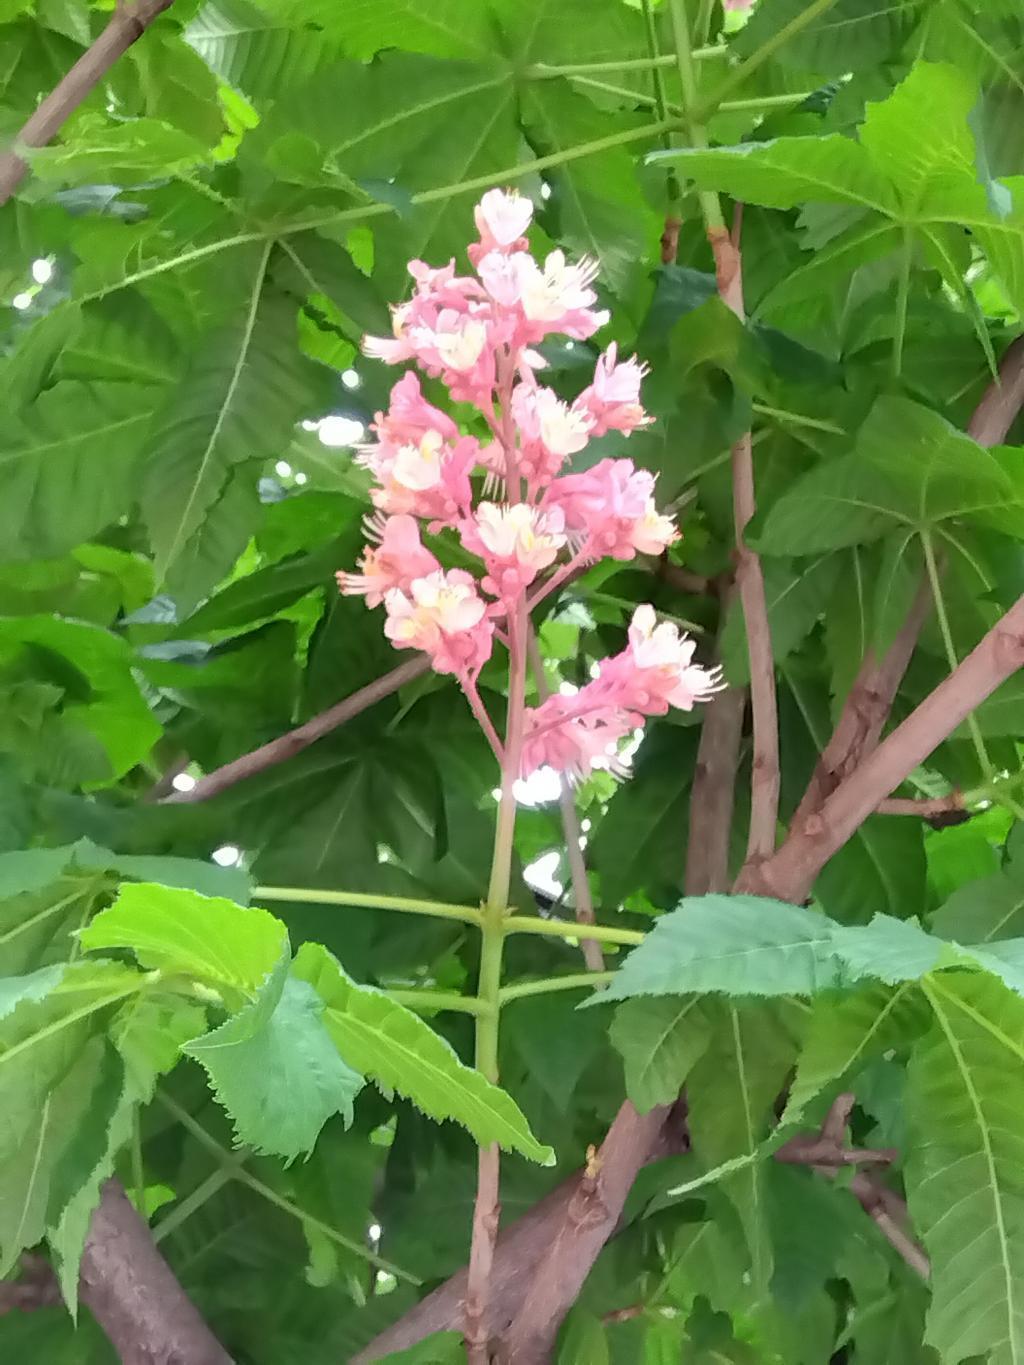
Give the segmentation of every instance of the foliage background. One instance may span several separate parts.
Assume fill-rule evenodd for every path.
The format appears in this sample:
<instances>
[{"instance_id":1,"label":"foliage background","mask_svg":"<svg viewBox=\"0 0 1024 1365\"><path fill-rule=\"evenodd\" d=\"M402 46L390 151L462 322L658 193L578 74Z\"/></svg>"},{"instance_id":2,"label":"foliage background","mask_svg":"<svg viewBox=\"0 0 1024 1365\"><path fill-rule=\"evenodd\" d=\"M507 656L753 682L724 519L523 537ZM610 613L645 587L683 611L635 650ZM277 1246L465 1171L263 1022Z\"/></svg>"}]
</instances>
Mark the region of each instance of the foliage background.
<instances>
[{"instance_id":1,"label":"foliage background","mask_svg":"<svg viewBox=\"0 0 1024 1365\"><path fill-rule=\"evenodd\" d=\"M653 8L667 120L659 117L644 11L621 0L351 0L337 7L309 0L177 0L31 163L31 176L0 212L4 426L0 445L0 850L102 847L26 866L0 860L0 953L11 978L78 956L74 933L110 901L122 876L246 899L250 881L477 902L487 879L493 763L455 689L434 678L412 683L305 752L203 803L153 801L167 770L210 771L276 737L396 666L377 618L333 590L332 573L355 559L368 495L348 449L319 440L383 407L393 375L357 357L359 335L384 328L411 254L442 263L466 241L474 194L514 179L539 205L534 244L598 256L618 343L653 366L644 397L659 422L627 447L681 512L684 538L671 563L603 567L561 594L540 634L552 680L578 681L620 640L633 603L647 599L720 645L731 682L745 683L743 620L714 594L681 591L677 569L714 580L731 567L730 443L753 424L759 507L753 542L764 558L779 690L785 820L796 806L866 648L885 649L932 555L944 606L927 624L895 709L897 720L949 671L1021 592L1022 427L988 455L960 434L1019 323L1024 297L1024 17L1016 0L761 0L745 27L705 2L689 6L694 46L723 42L731 55L696 61L697 99L714 149L647 165L642 153L687 142L669 17ZM808 1361L1024 1360L1015 1286L1024 1272L1022 1183L1011 1110L996 1198L1009 1228L1001 1246L976 1248L979 1284L1003 1277L1003 1298L960 1339L956 1276L923 1344L928 1296L840 1187L769 1161L677 1199L663 1192L761 1143L801 1047L844 1024L837 1006L663 998L577 1012L581 991L513 1003L503 1027L502 1079L558 1166L504 1162L503 1208L514 1217L580 1164L628 1091L641 1105L669 1099L687 1078L694 1151L646 1172L566 1327L563 1361ZM366 1264L369 1227L382 1228L380 1254L431 1284L465 1260L476 1148L463 1131L367 1088L350 1125L331 1117L307 1162L231 1156L232 1127L195 1062L181 1061L141 1118L142 1178L157 1237L186 1288L239 1361L346 1360L416 1296ZM1015 937L1024 901L1015 809L995 801L957 828L872 816L817 879L817 905L844 926L884 913L966 942ZM624 786L593 780L579 792L594 890L605 921L641 929L680 898L699 715L654 723ZM315 904L276 908L293 944L325 943L355 980L394 989L472 989L477 944L463 925ZM109 17L85 0L0 0L0 136L12 135ZM867 1145L909 1146L926 1165L948 1105L938 1034L905 1067L912 1018L856 1074L858 1132ZM1009 682L936 752L905 794L932 794L1018 772L1024 692ZM0 1345L14 1357L71 1363L112 1358L90 1320L53 1310L0 1316ZM742 200L746 327L718 301L693 183ZM72 1073L61 1100L73 1117L104 1082L66 1056L44 1095L3 1080L30 1125ZM517 936L508 947L511 980L581 970L573 945ZM516 839L521 866L562 845L556 805L524 810ZM1016 995L985 980L989 1009L1019 1056L1024 1020ZM685 186L677 264L658 264L672 170ZM595 353L583 344L549 353L554 384L574 394ZM0 1176L0 1218L15 1226L26 1170L11 1153ZM469 1060L469 1016L442 1014L430 1023ZM742 853L749 754L737 785L736 862ZM1002 1055L977 1062L986 1087L1007 1085ZM241 849L243 869L219 870L208 861L225 844ZM949 1256L979 1230L965 1220ZM498 669L482 679L501 708ZM536 908L520 877L515 904ZM73 1159L54 1152L53 1182Z\"/></svg>"}]
</instances>

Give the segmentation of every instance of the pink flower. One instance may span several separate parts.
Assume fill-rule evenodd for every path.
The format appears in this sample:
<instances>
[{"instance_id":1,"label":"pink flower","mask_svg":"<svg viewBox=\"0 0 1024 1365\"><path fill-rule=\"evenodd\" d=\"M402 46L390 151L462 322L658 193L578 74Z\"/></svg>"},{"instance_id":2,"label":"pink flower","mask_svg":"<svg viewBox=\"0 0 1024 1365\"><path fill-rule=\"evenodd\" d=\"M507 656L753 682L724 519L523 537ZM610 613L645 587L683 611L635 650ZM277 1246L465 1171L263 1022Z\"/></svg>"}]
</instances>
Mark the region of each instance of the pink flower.
<instances>
[{"instance_id":1,"label":"pink flower","mask_svg":"<svg viewBox=\"0 0 1024 1365\"><path fill-rule=\"evenodd\" d=\"M682 635L674 624L667 622L658 623L653 606L644 604L636 608L630 625L626 650L603 663L594 685L618 705L649 715L664 714L671 707L688 711L698 702L707 701L722 688L720 668L706 669L692 662L695 644L688 636Z\"/></svg>"},{"instance_id":2,"label":"pink flower","mask_svg":"<svg viewBox=\"0 0 1024 1365\"><path fill-rule=\"evenodd\" d=\"M480 235L480 242L469 247L468 254L473 263L477 264L482 257L491 251L526 251L527 243L524 235L532 219L533 204L514 190L492 189L484 195L474 212L475 222Z\"/></svg>"},{"instance_id":3,"label":"pink flower","mask_svg":"<svg viewBox=\"0 0 1024 1365\"><path fill-rule=\"evenodd\" d=\"M560 250L547 255L543 268L526 252L504 253L492 251L478 261L478 273L488 294L497 306L515 312L513 340L516 346L529 346L553 332L560 332L577 339L586 339L609 320L609 313L592 309L597 297L590 285L598 272L596 263L587 259L569 264Z\"/></svg>"},{"instance_id":4,"label":"pink flower","mask_svg":"<svg viewBox=\"0 0 1024 1365\"><path fill-rule=\"evenodd\" d=\"M639 426L650 424L651 420L639 402L640 384L648 368L633 359L617 364L617 346L613 342L596 363L593 383L581 394L574 405L589 414L593 424L593 436L600 436L613 429L629 434Z\"/></svg>"},{"instance_id":5,"label":"pink flower","mask_svg":"<svg viewBox=\"0 0 1024 1365\"><path fill-rule=\"evenodd\" d=\"M478 460L479 444L474 437L462 437L452 445L444 443L438 432L426 432L417 444L408 444L395 448L373 447L357 456L358 462L371 469L378 481L378 486L371 488L370 495L375 507L387 514L410 514L427 520L435 530L451 525L469 510L472 494L470 474Z\"/></svg>"},{"instance_id":6,"label":"pink flower","mask_svg":"<svg viewBox=\"0 0 1024 1365\"><path fill-rule=\"evenodd\" d=\"M552 695L538 707L526 710L525 732L520 776L527 777L544 765L557 771L583 777L595 767L615 767L615 752L619 741L633 730L640 719L604 702L594 694L592 683L573 696Z\"/></svg>"},{"instance_id":7,"label":"pink flower","mask_svg":"<svg viewBox=\"0 0 1024 1365\"><path fill-rule=\"evenodd\" d=\"M456 425L449 416L429 403L423 396L418 376L410 370L393 386L390 396L390 406L387 414L377 413L371 427L381 442L396 445L418 441L426 432L437 432L446 440L451 440L458 434Z\"/></svg>"},{"instance_id":8,"label":"pink flower","mask_svg":"<svg viewBox=\"0 0 1024 1365\"><path fill-rule=\"evenodd\" d=\"M360 561L361 574L338 572L336 577L340 591L345 595L365 594L368 607L380 605L389 590L398 588L408 592L413 580L427 576L439 568L436 557L421 544L418 525L410 515L396 515L386 520L379 534L379 546L367 546Z\"/></svg>"},{"instance_id":9,"label":"pink flower","mask_svg":"<svg viewBox=\"0 0 1024 1365\"><path fill-rule=\"evenodd\" d=\"M539 572L551 565L566 542L560 508L545 512L536 507L521 503L510 506L501 506L484 501L477 508L475 519L471 519L462 527L462 540L467 549L481 556L487 565L487 575L481 583L485 590L495 595L511 600L531 583Z\"/></svg>"},{"instance_id":10,"label":"pink flower","mask_svg":"<svg viewBox=\"0 0 1024 1365\"><path fill-rule=\"evenodd\" d=\"M631 559L638 553L658 554L679 537L670 518L659 513L653 497L654 477L649 471L636 469L629 459L609 459L601 461L585 472L562 476L551 483L543 498L543 507L559 506L564 511L566 529L580 538L593 558L608 555L621 560Z\"/></svg>"},{"instance_id":11,"label":"pink flower","mask_svg":"<svg viewBox=\"0 0 1024 1365\"><path fill-rule=\"evenodd\" d=\"M435 671L474 678L490 656L493 640L493 626L486 614L486 604L478 595L471 575L461 570L438 570L411 582L408 593L399 588L389 590L384 598L387 614L385 634L397 648L417 648L429 654Z\"/></svg>"},{"instance_id":12,"label":"pink flower","mask_svg":"<svg viewBox=\"0 0 1024 1365\"><path fill-rule=\"evenodd\" d=\"M562 466L566 457L581 451L589 441L591 426L589 415L564 403L551 389L524 382L517 385L512 395L511 412L520 436L519 471L532 485L552 478Z\"/></svg>"}]
</instances>

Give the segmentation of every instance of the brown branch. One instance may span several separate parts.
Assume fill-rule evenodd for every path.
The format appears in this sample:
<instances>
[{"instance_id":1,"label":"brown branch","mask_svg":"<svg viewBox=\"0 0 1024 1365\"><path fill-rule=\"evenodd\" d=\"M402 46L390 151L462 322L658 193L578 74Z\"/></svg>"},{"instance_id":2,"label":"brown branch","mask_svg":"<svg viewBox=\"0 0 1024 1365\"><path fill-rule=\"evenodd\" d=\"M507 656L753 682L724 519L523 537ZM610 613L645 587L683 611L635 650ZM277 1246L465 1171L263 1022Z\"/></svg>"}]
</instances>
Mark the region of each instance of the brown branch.
<instances>
[{"instance_id":1,"label":"brown branch","mask_svg":"<svg viewBox=\"0 0 1024 1365\"><path fill-rule=\"evenodd\" d=\"M716 579L697 574L681 566L674 564L662 555L654 563L655 572L667 585L680 592L690 595L706 595L715 591L717 586Z\"/></svg>"},{"instance_id":2,"label":"brown branch","mask_svg":"<svg viewBox=\"0 0 1024 1365\"><path fill-rule=\"evenodd\" d=\"M956 790L945 795L935 798L888 798L879 803L876 809L878 814L898 816L909 816L929 820L954 813L967 814L962 791Z\"/></svg>"},{"instance_id":3,"label":"brown branch","mask_svg":"<svg viewBox=\"0 0 1024 1365\"><path fill-rule=\"evenodd\" d=\"M469 1365L489 1365L491 1358L489 1321L489 1303L492 1289L491 1282L500 1214L500 1157L497 1143L479 1147L477 1188L473 1214L471 1247L464 1307L464 1338Z\"/></svg>"},{"instance_id":4,"label":"brown branch","mask_svg":"<svg viewBox=\"0 0 1024 1365\"><path fill-rule=\"evenodd\" d=\"M163 804L182 804L208 800L234 785L294 756L429 670L430 662L427 656L421 655L405 662L293 730L226 764L203 777L188 792L175 792L164 798Z\"/></svg>"},{"instance_id":5,"label":"brown branch","mask_svg":"<svg viewBox=\"0 0 1024 1365\"><path fill-rule=\"evenodd\" d=\"M148 26L171 4L173 0L138 0L135 4L119 4L103 31L72 67L49 95L44 98L14 138L14 148L39 148L50 142L67 120L102 80L119 57L142 36ZM27 162L15 149L0 154L0 205L6 204L28 172Z\"/></svg>"},{"instance_id":6,"label":"brown branch","mask_svg":"<svg viewBox=\"0 0 1024 1365\"><path fill-rule=\"evenodd\" d=\"M232 1359L216 1340L155 1245L148 1228L129 1201L119 1182L112 1180L107 1182L91 1224L80 1265L80 1291L83 1302L88 1306L113 1345L123 1365L232 1365Z\"/></svg>"},{"instance_id":7,"label":"brown branch","mask_svg":"<svg viewBox=\"0 0 1024 1365\"><path fill-rule=\"evenodd\" d=\"M982 446L989 447L1003 443L1024 404L1024 335L1012 341L1000 361L998 378L990 384L975 410L967 428L967 433Z\"/></svg>"},{"instance_id":8,"label":"brown branch","mask_svg":"<svg viewBox=\"0 0 1024 1365\"><path fill-rule=\"evenodd\" d=\"M823 1176L834 1179L844 1166L867 1164L886 1165L897 1159L898 1153L893 1148L880 1151L849 1149L842 1144L855 1099L852 1093L846 1092L836 1096L817 1134L796 1136L775 1152L775 1159L792 1164L805 1164ZM930 1263L924 1252L907 1232L907 1208L902 1198L865 1172L857 1170L851 1178L849 1188L884 1236L909 1266L925 1279L930 1277Z\"/></svg>"},{"instance_id":9,"label":"brown branch","mask_svg":"<svg viewBox=\"0 0 1024 1365\"><path fill-rule=\"evenodd\" d=\"M905 1201L865 1172L857 1172L852 1177L849 1186L851 1193L857 1198L865 1212L873 1219L882 1234L910 1268L926 1281L931 1277L931 1263L926 1254L906 1230L907 1212Z\"/></svg>"},{"instance_id":10,"label":"brown branch","mask_svg":"<svg viewBox=\"0 0 1024 1365\"><path fill-rule=\"evenodd\" d=\"M997 623L962 662L826 799L819 810L794 829L778 851L765 864L745 870L736 888L795 902L805 899L819 871L873 810L1002 683L1024 664L1024 596Z\"/></svg>"},{"instance_id":11,"label":"brown branch","mask_svg":"<svg viewBox=\"0 0 1024 1365\"><path fill-rule=\"evenodd\" d=\"M753 741L750 825L746 859L754 863L769 857L775 849L780 786L780 768L775 674L763 573L759 557L745 542L744 533L756 510L751 433L747 431L732 448L732 470L737 580L748 643ZM719 295L741 322L745 318L742 278L742 259L737 240L741 221L738 204L733 237L723 228L709 229L708 235L714 255Z\"/></svg>"},{"instance_id":12,"label":"brown branch","mask_svg":"<svg viewBox=\"0 0 1024 1365\"><path fill-rule=\"evenodd\" d=\"M490 1330L493 1335L514 1318L536 1272L536 1266L550 1247L553 1230L563 1224L567 1209L586 1178L585 1171L570 1176L499 1234L491 1276L490 1301ZM364 1365L409 1348L432 1333L460 1328L467 1280L466 1268L461 1269L384 1331L351 1360L351 1365ZM685 1149L685 1139L681 1108L677 1106L668 1111L661 1109L661 1125L647 1153L645 1165Z\"/></svg>"},{"instance_id":13,"label":"brown branch","mask_svg":"<svg viewBox=\"0 0 1024 1365\"><path fill-rule=\"evenodd\" d=\"M689 829L684 886L687 895L699 895L726 890L728 885L729 856L736 780L747 695L746 688L730 687L716 696L705 710L689 803ZM734 592L731 583L722 595L722 621L726 617Z\"/></svg>"},{"instance_id":14,"label":"brown branch","mask_svg":"<svg viewBox=\"0 0 1024 1365\"><path fill-rule=\"evenodd\" d=\"M500 1365L543 1365L551 1359L557 1333L568 1307L574 1303L597 1256L618 1225L624 1203L638 1171L648 1160L656 1147L669 1110L662 1105L641 1116L629 1101L622 1105L600 1150L588 1156L587 1166L555 1227L549 1230L546 1252L534 1265L525 1298L506 1330L496 1322L501 1341Z\"/></svg>"},{"instance_id":15,"label":"brown branch","mask_svg":"<svg viewBox=\"0 0 1024 1365\"><path fill-rule=\"evenodd\" d=\"M925 621L932 607L931 591L927 582L921 582L905 621L881 661L869 650L854 681L833 734L817 763L812 778L792 820L792 829L798 829L819 810L826 799L877 745Z\"/></svg>"}]
</instances>

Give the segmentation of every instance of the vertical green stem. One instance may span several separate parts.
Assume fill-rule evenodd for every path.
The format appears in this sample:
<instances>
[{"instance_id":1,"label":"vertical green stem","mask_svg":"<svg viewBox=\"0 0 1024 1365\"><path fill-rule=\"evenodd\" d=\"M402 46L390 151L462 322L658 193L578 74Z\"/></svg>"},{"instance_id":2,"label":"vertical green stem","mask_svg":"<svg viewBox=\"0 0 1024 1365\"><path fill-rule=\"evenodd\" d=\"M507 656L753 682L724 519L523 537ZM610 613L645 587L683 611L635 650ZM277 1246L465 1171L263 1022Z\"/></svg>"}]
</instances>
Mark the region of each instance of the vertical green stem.
<instances>
[{"instance_id":1,"label":"vertical green stem","mask_svg":"<svg viewBox=\"0 0 1024 1365\"><path fill-rule=\"evenodd\" d=\"M681 215L682 190L675 168L669 168L667 175L666 185L667 195L666 218L678 223ZM663 123L667 123L669 117L664 78L661 66L652 65L651 72L654 99L659 118ZM657 32L651 0L642 0L649 52L652 62L656 62L659 56ZM672 133L666 128L662 135L663 146L670 150L674 141Z\"/></svg>"},{"instance_id":2,"label":"vertical green stem","mask_svg":"<svg viewBox=\"0 0 1024 1365\"><path fill-rule=\"evenodd\" d=\"M694 116L698 106L695 66L691 55L689 25L686 10L686 0L669 0L679 75L682 89L684 106L691 145L697 148L706 148L708 144L706 129ZM725 225L718 196L715 191L698 191L698 198L707 229L724 229Z\"/></svg>"},{"instance_id":3,"label":"vertical green stem","mask_svg":"<svg viewBox=\"0 0 1024 1365\"><path fill-rule=\"evenodd\" d=\"M921 532L921 538L927 572L949 667L952 673L960 663L956 650L941 588L940 578L931 533L926 527ZM982 772L990 783L994 778L994 770L975 716L972 712L967 718L967 724Z\"/></svg>"},{"instance_id":4,"label":"vertical green stem","mask_svg":"<svg viewBox=\"0 0 1024 1365\"><path fill-rule=\"evenodd\" d=\"M897 379L902 373L903 356L909 301L909 292L913 239L910 228L904 227L900 256L897 288L896 311L892 358L892 373Z\"/></svg>"}]
</instances>

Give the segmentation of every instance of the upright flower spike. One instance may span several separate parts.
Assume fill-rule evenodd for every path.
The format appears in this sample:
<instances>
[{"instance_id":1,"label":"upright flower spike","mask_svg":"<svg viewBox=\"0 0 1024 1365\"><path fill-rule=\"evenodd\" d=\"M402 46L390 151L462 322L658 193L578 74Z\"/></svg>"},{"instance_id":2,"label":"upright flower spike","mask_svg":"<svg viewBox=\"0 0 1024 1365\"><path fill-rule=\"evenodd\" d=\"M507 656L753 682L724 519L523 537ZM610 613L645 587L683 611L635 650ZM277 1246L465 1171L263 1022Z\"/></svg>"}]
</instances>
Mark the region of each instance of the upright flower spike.
<instances>
[{"instance_id":1,"label":"upright flower spike","mask_svg":"<svg viewBox=\"0 0 1024 1365\"><path fill-rule=\"evenodd\" d=\"M602 664L596 678L572 698L554 696L535 710L523 713L522 682L528 611L578 567L607 556L626 561L640 554L659 554L679 536L673 522L656 508L654 475L624 459L604 459L581 471L572 467L592 439L614 430L627 435L650 422L639 398L645 367L632 357L621 361L614 343L597 358L591 383L571 402L536 380L545 364L535 345L556 332L584 342L609 319L597 305L595 262L552 251L538 264L527 248L533 205L516 190L486 192L474 212L479 239L467 248L475 274L459 275L454 260L437 268L416 259L409 264L413 295L392 311L393 336L364 340L365 353L388 363L410 362L446 387L454 400L475 405L492 437L483 445L427 400L413 370L393 385L388 411L375 414L374 441L356 456L372 474L377 544L366 549L358 572L337 575L341 592L365 594L368 605L386 605L385 633L395 646L427 652L435 671L456 675L496 754L524 775L543 763L580 775L596 763L615 768L618 745L648 716L708 699L720 684L717 676L692 662L693 644L642 607L635 613L626 650ZM475 687L503 618L519 694L508 701L524 720L515 744L501 745ZM456 529L464 548L483 562L477 578L462 568L446 570L420 540L417 519L435 533ZM487 494L474 508L474 471ZM494 501L496 487L509 502Z\"/></svg>"}]
</instances>

